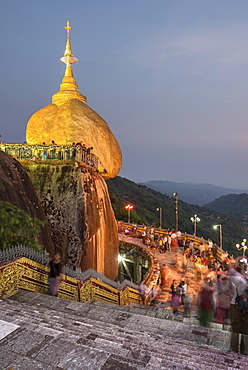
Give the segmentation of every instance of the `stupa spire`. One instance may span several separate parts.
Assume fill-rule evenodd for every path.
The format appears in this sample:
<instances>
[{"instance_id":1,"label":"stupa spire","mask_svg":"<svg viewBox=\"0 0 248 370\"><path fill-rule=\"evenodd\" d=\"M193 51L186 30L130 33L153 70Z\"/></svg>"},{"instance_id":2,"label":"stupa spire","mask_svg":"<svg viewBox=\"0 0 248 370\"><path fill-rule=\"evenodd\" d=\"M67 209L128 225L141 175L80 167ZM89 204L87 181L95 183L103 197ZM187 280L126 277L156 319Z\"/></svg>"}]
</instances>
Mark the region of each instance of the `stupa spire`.
<instances>
[{"instance_id":1,"label":"stupa spire","mask_svg":"<svg viewBox=\"0 0 248 370\"><path fill-rule=\"evenodd\" d=\"M52 103L59 105L70 99L77 99L86 102L86 97L81 94L76 83L76 81L73 75L72 64L79 61L74 56L71 47L70 34L71 28L70 23L71 22L67 21L66 27L63 28L67 30L67 37L66 48L64 54L64 56L60 58L60 62L61 61L66 64L65 72L59 92L53 95L52 99Z\"/></svg>"},{"instance_id":2,"label":"stupa spire","mask_svg":"<svg viewBox=\"0 0 248 370\"><path fill-rule=\"evenodd\" d=\"M67 67L69 65L67 64L72 64L79 61L78 60L78 59L74 57L71 49L70 34L71 29L69 20L67 23L66 27L63 28L67 30L67 39L66 48L64 54L64 55L60 60L66 64Z\"/></svg>"}]
</instances>

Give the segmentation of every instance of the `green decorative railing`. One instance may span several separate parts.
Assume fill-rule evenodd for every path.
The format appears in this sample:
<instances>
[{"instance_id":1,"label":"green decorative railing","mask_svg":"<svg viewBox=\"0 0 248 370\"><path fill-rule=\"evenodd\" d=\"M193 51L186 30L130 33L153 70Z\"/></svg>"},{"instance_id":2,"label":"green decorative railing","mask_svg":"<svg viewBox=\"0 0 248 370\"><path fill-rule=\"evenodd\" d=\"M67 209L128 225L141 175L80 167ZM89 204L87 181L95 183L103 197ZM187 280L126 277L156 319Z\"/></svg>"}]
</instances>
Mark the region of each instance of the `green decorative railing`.
<instances>
[{"instance_id":1,"label":"green decorative railing","mask_svg":"<svg viewBox=\"0 0 248 370\"><path fill-rule=\"evenodd\" d=\"M38 145L18 144L14 144L0 143L0 150L1 150L19 160L47 161L49 160L56 161L70 161L83 162L88 165L97 169L99 164L99 160L97 156L90 152L91 148L86 149L80 145L58 145L54 144L48 145Z\"/></svg>"}]
</instances>

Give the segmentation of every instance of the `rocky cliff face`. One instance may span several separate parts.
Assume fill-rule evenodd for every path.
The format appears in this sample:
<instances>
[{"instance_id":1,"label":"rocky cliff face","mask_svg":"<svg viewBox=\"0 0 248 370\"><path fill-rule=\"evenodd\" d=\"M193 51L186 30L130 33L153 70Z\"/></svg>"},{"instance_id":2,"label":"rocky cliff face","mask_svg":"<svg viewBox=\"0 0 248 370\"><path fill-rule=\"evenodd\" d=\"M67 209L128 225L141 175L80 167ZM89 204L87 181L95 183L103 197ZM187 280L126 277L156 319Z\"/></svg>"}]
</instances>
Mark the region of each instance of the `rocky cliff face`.
<instances>
[{"instance_id":1,"label":"rocky cliff face","mask_svg":"<svg viewBox=\"0 0 248 370\"><path fill-rule=\"evenodd\" d=\"M84 189L85 225L85 258L83 255L80 263L83 271L89 268L92 268L112 279L116 277L118 273L118 255L119 245L117 228L117 224L110 200L107 186L103 178L97 174L93 175L87 171L81 173L81 180Z\"/></svg>"},{"instance_id":2,"label":"rocky cliff face","mask_svg":"<svg viewBox=\"0 0 248 370\"><path fill-rule=\"evenodd\" d=\"M83 271L91 267L111 279L115 279L117 275L118 264L117 260L118 252L118 240L117 225L110 201L106 184L101 176L88 166L82 166L76 167L74 163L65 165L57 164L53 162L40 164L29 161L26 164L29 175L38 193L43 205L43 208L47 216L53 240L57 248L60 248L63 258L67 264L74 268L79 266Z\"/></svg>"},{"instance_id":3,"label":"rocky cliff face","mask_svg":"<svg viewBox=\"0 0 248 370\"><path fill-rule=\"evenodd\" d=\"M26 172L19 162L4 152L0 151L0 200L11 203L28 213L32 217L45 221L46 217L41 205L41 203L36 193L35 189ZM39 236L39 243L44 246L47 251L53 254L54 250L54 247L47 224L42 230Z\"/></svg>"}]
</instances>

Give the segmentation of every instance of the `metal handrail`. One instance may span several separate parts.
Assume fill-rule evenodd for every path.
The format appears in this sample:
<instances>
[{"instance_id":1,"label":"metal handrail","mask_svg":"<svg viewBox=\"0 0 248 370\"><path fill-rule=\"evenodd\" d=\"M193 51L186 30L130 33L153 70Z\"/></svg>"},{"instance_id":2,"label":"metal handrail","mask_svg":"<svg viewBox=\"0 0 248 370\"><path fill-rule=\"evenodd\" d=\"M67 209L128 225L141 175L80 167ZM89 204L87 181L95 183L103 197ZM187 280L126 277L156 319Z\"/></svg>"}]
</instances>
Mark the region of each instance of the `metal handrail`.
<instances>
[{"instance_id":1,"label":"metal handrail","mask_svg":"<svg viewBox=\"0 0 248 370\"><path fill-rule=\"evenodd\" d=\"M0 150L6 153L19 160L48 161L46 160L69 161L83 162L86 164L97 169L99 165L99 161L98 157L94 154L90 152L91 148L85 149L81 146L76 144L74 145L58 145L54 144L48 145L43 145L16 144L0 143Z\"/></svg>"}]
</instances>

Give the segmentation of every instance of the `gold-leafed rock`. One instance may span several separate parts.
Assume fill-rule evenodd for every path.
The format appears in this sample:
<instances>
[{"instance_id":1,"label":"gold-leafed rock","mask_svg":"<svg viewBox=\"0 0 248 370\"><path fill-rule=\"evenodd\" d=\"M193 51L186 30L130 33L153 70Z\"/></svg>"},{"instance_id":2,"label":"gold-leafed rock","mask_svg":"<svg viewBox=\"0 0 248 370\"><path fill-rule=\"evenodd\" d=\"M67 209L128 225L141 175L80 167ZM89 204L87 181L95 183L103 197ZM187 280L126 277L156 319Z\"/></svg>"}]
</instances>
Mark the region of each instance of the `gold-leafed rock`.
<instances>
[{"instance_id":1,"label":"gold-leafed rock","mask_svg":"<svg viewBox=\"0 0 248 370\"><path fill-rule=\"evenodd\" d=\"M68 21L65 29L67 30L67 40L66 49L64 55L60 60L66 64L65 74L60 87L60 91L53 95L52 104L41 109L32 115L28 122L26 130L26 140L28 144L40 144L44 143L49 144L53 141L59 145L65 145L82 142L87 147L93 147L92 152L100 159L99 170L102 172L105 179L112 178L118 174L122 164L122 156L120 147L118 143L105 120L87 105L85 96L81 94L74 78L71 65L78 60L73 56L70 43L70 25Z\"/></svg>"}]
</instances>

